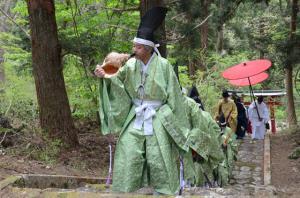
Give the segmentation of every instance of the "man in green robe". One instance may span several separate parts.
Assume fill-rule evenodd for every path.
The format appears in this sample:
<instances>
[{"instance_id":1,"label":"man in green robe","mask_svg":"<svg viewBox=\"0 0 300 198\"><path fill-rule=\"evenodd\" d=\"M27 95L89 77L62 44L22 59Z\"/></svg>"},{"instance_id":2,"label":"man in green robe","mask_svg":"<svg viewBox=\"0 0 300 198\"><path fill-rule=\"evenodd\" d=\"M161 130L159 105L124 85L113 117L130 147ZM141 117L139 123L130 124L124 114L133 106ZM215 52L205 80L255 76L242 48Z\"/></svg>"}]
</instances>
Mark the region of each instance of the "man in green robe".
<instances>
[{"instance_id":1,"label":"man in green robe","mask_svg":"<svg viewBox=\"0 0 300 198\"><path fill-rule=\"evenodd\" d=\"M187 180L194 181L197 186L202 186L205 184L214 184L216 181L218 185L223 186L228 183L235 157L236 151L234 135L232 135L228 141L227 145L223 145L226 138L231 131L229 127L222 128L223 133L221 133L221 129L209 113L203 110L203 105L200 103L199 94L195 86L193 87L189 94L190 98L186 98L185 105L187 108L188 117L189 119L190 129L188 137L190 148L198 155L202 157L201 161L196 160L191 166L189 153L184 154L185 160L185 179ZM195 176L195 181L193 180L193 176Z\"/></svg>"},{"instance_id":2,"label":"man in green robe","mask_svg":"<svg viewBox=\"0 0 300 198\"><path fill-rule=\"evenodd\" d=\"M216 123L212 118L209 113L202 110L195 101L190 98L186 98L185 104L188 110L188 115L190 127L188 138L190 148L193 150L194 156L193 155L194 160L193 167L189 162L189 155L185 153L185 179L192 181L190 173L193 171L187 169L194 168L195 175L195 185L199 186L203 186L205 183L210 185L214 183L215 177L214 171L216 171L220 162L224 161L224 155L220 145L218 137L220 134L220 129ZM201 161L197 155L201 156Z\"/></svg>"},{"instance_id":3,"label":"man in green robe","mask_svg":"<svg viewBox=\"0 0 300 198\"><path fill-rule=\"evenodd\" d=\"M228 174L229 177L231 177L232 172L234 164L235 159L236 161L237 151L237 147L238 147L236 139L236 134L232 132L231 128L230 128L226 126L221 126L223 134L220 138L220 143L221 141L224 146L225 144L224 151L226 157L222 164L223 164L224 167L226 167ZM228 183L229 179L226 181L227 180L222 181L222 184L225 185ZM226 145L225 143L226 141Z\"/></svg>"},{"instance_id":4,"label":"man in green robe","mask_svg":"<svg viewBox=\"0 0 300 198\"><path fill-rule=\"evenodd\" d=\"M160 56L156 47L153 41L153 33L149 34L149 29L143 27L143 23L147 25L152 24L152 18L147 24L147 17L152 16L161 17L162 21L166 13L166 8L157 7L148 11L142 19L137 36L134 40L133 50L135 57L128 60L124 66L120 69L116 76L109 78L105 78L105 71L99 67L95 70L95 74L100 78L100 113L102 134L107 134L118 133L119 137L116 147L114 159L113 179L112 190L119 192L133 192L145 186L152 186L156 192L164 194L176 194L179 190L179 170L178 166L179 158L179 150L188 151L188 143L187 138L188 130L188 123L184 105L184 97L181 93L180 87L172 67L168 61Z\"/></svg>"}]
</instances>

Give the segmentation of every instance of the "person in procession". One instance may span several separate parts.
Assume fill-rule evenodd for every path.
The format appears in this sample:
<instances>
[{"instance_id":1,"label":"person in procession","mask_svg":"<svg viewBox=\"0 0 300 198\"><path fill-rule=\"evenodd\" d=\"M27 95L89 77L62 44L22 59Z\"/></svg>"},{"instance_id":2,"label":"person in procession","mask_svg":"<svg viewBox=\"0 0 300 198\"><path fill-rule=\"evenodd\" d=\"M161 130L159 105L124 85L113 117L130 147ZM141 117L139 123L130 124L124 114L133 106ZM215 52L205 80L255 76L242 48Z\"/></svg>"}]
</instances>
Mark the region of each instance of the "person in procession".
<instances>
[{"instance_id":1,"label":"person in procession","mask_svg":"<svg viewBox=\"0 0 300 198\"><path fill-rule=\"evenodd\" d=\"M187 114L189 119L190 129L189 133L190 147L190 152L184 154L185 180L187 183L191 183L196 186L207 186L211 187L222 186L228 184L233 166L233 164L237 151L234 133L227 141L227 145L224 145L225 138L231 133L231 129L225 125L224 128L219 127L216 121L212 117L209 112L204 111L203 105L201 101L199 93L196 87L193 85L185 101L185 105L187 108ZM193 161L192 165L190 159L192 155Z\"/></svg>"},{"instance_id":2,"label":"person in procession","mask_svg":"<svg viewBox=\"0 0 300 198\"><path fill-rule=\"evenodd\" d=\"M197 88L193 85L186 99L185 104L188 110L188 115L190 127L189 135L189 139L192 140L190 145L191 151L190 151L193 158L194 182L193 184L197 186L205 186L214 187L217 179L217 174L214 174L217 172L219 164L223 161L225 157L222 151L221 146L219 142L220 129L209 113L203 110L204 108L200 98ZM193 171L188 171L188 168L191 167L187 159L188 155L184 155L186 156L185 165L185 176L186 180L191 179L189 180L193 181L188 173L190 173Z\"/></svg>"},{"instance_id":3,"label":"person in procession","mask_svg":"<svg viewBox=\"0 0 300 198\"><path fill-rule=\"evenodd\" d=\"M250 105L248 110L249 116L249 120L251 121L252 131L252 141L257 140L255 139L261 140L259 139L264 139L264 137L266 130L266 124L267 126L270 119L267 105L263 102L263 96L259 96L257 100L258 101L253 101Z\"/></svg>"},{"instance_id":4,"label":"person in procession","mask_svg":"<svg viewBox=\"0 0 300 198\"><path fill-rule=\"evenodd\" d=\"M223 100L219 101L217 108L217 111L215 115L215 119L218 123L224 116L224 119L226 123L231 129L234 134L236 132L237 124L237 108L234 102L234 101L229 98L229 94L227 90L224 90L222 93Z\"/></svg>"},{"instance_id":5,"label":"person in procession","mask_svg":"<svg viewBox=\"0 0 300 198\"><path fill-rule=\"evenodd\" d=\"M182 93L173 68L169 62L160 55L153 37L153 33L163 21L166 15L167 9L162 7L154 7L147 12L142 18L137 34L133 41L133 49L134 57L129 59L124 66L120 68L116 75L106 79L106 72L102 67L96 66L95 73L100 79L100 110L101 128L103 135L116 133L120 135L115 149L112 190L119 192L133 192L145 186L152 186L157 193L174 195L179 192L180 187L178 161L180 152L186 152L189 150L188 139L188 122Z\"/></svg>"},{"instance_id":6,"label":"person in procession","mask_svg":"<svg viewBox=\"0 0 300 198\"><path fill-rule=\"evenodd\" d=\"M234 100L234 101L236 105L238 114L237 117L237 129L236 131L237 139L243 139L245 135L247 127L248 121L248 119L246 113L246 109L242 102L240 97L236 97Z\"/></svg>"}]
</instances>

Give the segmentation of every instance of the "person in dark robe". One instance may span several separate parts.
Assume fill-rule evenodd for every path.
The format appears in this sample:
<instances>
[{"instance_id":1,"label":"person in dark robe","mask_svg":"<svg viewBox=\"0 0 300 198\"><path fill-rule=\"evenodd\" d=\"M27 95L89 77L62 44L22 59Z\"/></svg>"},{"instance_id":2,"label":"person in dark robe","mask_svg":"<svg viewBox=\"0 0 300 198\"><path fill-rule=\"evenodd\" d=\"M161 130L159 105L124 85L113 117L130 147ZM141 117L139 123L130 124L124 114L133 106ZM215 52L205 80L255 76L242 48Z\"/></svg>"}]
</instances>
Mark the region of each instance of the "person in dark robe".
<instances>
[{"instance_id":1,"label":"person in dark robe","mask_svg":"<svg viewBox=\"0 0 300 198\"><path fill-rule=\"evenodd\" d=\"M204 106L200 98L199 92L198 91L195 85L193 85L188 94L188 97L192 98L199 106L199 108L201 108L204 112Z\"/></svg>"},{"instance_id":2,"label":"person in dark robe","mask_svg":"<svg viewBox=\"0 0 300 198\"><path fill-rule=\"evenodd\" d=\"M236 131L237 139L243 139L245 135L245 132L247 128L247 124L248 122L246 114L246 110L239 97L236 97L234 101L236 105L238 113L237 120L237 129Z\"/></svg>"}]
</instances>

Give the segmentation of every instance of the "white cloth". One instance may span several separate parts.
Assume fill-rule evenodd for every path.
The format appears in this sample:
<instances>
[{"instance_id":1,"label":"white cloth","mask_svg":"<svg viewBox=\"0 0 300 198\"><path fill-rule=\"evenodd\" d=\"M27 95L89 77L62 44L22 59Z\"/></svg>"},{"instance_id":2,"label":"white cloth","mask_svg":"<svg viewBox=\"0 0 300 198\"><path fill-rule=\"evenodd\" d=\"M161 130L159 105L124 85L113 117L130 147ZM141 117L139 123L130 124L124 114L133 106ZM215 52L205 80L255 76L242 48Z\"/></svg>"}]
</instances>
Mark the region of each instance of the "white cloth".
<instances>
[{"instance_id":1,"label":"white cloth","mask_svg":"<svg viewBox=\"0 0 300 198\"><path fill-rule=\"evenodd\" d=\"M270 118L269 117L269 113L267 105L263 102L260 105L256 100L256 106L254 102L253 101L249 107L248 112L249 120L251 121L252 131L252 139L264 139L265 131L266 131L265 124L265 123L269 122ZM260 122L259 117L262 119ZM258 108L258 112L257 114L257 110ZM259 116L258 115L259 112Z\"/></svg>"},{"instance_id":2,"label":"white cloth","mask_svg":"<svg viewBox=\"0 0 300 198\"><path fill-rule=\"evenodd\" d=\"M161 101L153 100L152 101L148 100L144 100L144 101L137 99L136 99L132 101L136 107L135 109L136 117L135 119L133 128L135 129L142 130L143 126L144 128L144 135L153 135L153 117L156 113L156 111L161 105L162 107L162 103Z\"/></svg>"},{"instance_id":3,"label":"white cloth","mask_svg":"<svg viewBox=\"0 0 300 198\"><path fill-rule=\"evenodd\" d=\"M252 136L251 134L252 139L260 139L258 140L264 139L265 134L266 130L265 125L261 125L259 126L252 126Z\"/></svg>"},{"instance_id":4,"label":"white cloth","mask_svg":"<svg viewBox=\"0 0 300 198\"><path fill-rule=\"evenodd\" d=\"M140 61L141 65L142 65L142 69L143 73L147 73L148 67L150 64L154 56L154 52L148 61L147 64L144 64L143 61Z\"/></svg>"},{"instance_id":5,"label":"white cloth","mask_svg":"<svg viewBox=\"0 0 300 198\"><path fill-rule=\"evenodd\" d=\"M155 44L155 43L149 40L144 39L135 37L133 40L133 42L149 46L154 48L154 51L159 55L157 56L161 56L160 51L159 53L158 47L160 46L159 44Z\"/></svg>"}]
</instances>

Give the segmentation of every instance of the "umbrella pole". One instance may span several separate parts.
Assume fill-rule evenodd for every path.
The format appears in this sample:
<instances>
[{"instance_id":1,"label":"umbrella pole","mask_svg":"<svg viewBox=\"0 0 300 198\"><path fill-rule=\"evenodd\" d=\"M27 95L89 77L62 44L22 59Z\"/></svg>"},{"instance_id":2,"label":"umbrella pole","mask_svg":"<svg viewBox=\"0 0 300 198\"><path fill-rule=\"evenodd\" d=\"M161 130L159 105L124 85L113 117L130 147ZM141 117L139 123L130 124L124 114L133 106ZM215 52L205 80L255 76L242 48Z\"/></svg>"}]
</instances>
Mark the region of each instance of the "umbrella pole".
<instances>
[{"instance_id":1,"label":"umbrella pole","mask_svg":"<svg viewBox=\"0 0 300 198\"><path fill-rule=\"evenodd\" d=\"M252 87L250 79L250 77L248 77L249 85L250 93L250 97L252 95L251 99L253 96L253 99L256 109L259 120L261 119L258 109L255 99L254 93Z\"/></svg>"}]
</instances>

